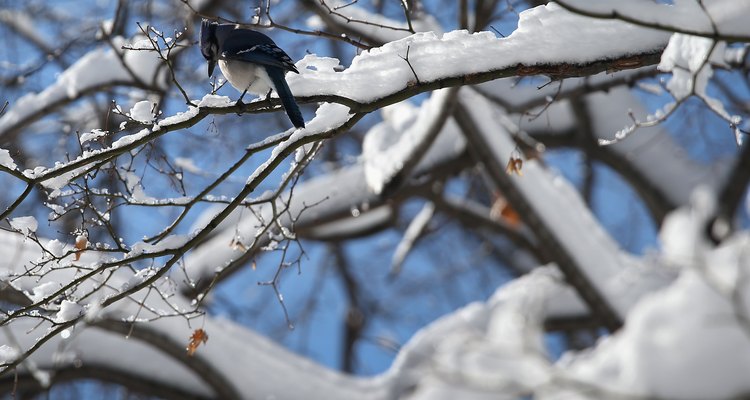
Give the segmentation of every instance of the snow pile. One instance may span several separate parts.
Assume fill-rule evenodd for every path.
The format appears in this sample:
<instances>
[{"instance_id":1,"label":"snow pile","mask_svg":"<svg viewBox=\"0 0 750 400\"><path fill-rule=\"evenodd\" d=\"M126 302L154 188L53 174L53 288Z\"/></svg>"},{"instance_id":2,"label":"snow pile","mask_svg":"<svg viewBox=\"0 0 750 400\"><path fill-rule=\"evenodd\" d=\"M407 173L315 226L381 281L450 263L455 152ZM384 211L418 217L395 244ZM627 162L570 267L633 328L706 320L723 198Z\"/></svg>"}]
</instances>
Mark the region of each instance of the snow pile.
<instances>
[{"instance_id":1,"label":"snow pile","mask_svg":"<svg viewBox=\"0 0 750 400\"><path fill-rule=\"evenodd\" d=\"M79 305L78 303L67 300L63 300L61 304L58 312L55 317L55 322L60 323L66 322L72 320L76 318L82 314L84 310L83 306Z\"/></svg>"},{"instance_id":2,"label":"snow pile","mask_svg":"<svg viewBox=\"0 0 750 400\"><path fill-rule=\"evenodd\" d=\"M733 36L750 37L750 26L747 22L747 16L750 11L750 3L745 1L729 0L678 0L659 2L648 0L631 0L627 1L613 0L560 0L559 3L576 10L584 10L588 13L607 18L617 17L626 20L640 21L643 25L658 26L668 30L712 36Z\"/></svg>"},{"instance_id":3,"label":"snow pile","mask_svg":"<svg viewBox=\"0 0 750 400\"><path fill-rule=\"evenodd\" d=\"M144 123L151 123L154 119L153 109L153 105L149 100L144 100L136 103L130 110L128 116L134 120Z\"/></svg>"},{"instance_id":4,"label":"snow pile","mask_svg":"<svg viewBox=\"0 0 750 400\"><path fill-rule=\"evenodd\" d=\"M355 101L368 102L387 96L419 81L423 83L454 77L501 70L523 64L528 66L561 63L584 63L620 57L632 54L661 50L670 36L666 33L618 21L590 18L574 14L553 3L520 12L518 29L506 38L498 38L490 32L469 33L465 31L454 31L439 35L432 32L418 33L363 52L354 58L351 66L342 72L313 70L297 63L300 73L286 76L296 96L321 95L321 87L329 94L340 95ZM570 51L573 46L577 51Z\"/></svg>"},{"instance_id":5,"label":"snow pile","mask_svg":"<svg viewBox=\"0 0 750 400\"><path fill-rule=\"evenodd\" d=\"M724 56L726 48L726 43L722 41L716 42L712 39L675 33L670 40L668 45L662 55L661 61L658 67L661 71L673 73L667 84L667 89L677 101L681 101L693 95L698 96L717 114L735 126L740 124L741 117L728 114L721 101L708 95L706 91L710 79L713 75L712 65L724 66ZM744 135L735 129L736 139L739 146ZM665 112L669 111L673 104L668 104L665 108Z\"/></svg>"},{"instance_id":6,"label":"snow pile","mask_svg":"<svg viewBox=\"0 0 750 400\"><path fill-rule=\"evenodd\" d=\"M448 89L443 89L433 93L430 99L424 102L419 109L410 103L400 103L383 109L384 122L377 125L367 134L363 143L362 155L365 166L365 177L369 186L374 193L379 194L383 191L385 185L389 184L402 170L405 164L415 160L410 160L414 155L416 150L433 136L439 133L441 127L435 126L436 122L446 111L446 107L456 93ZM458 132L454 122L449 130L456 133L456 146L463 149L464 141Z\"/></svg>"},{"instance_id":7,"label":"snow pile","mask_svg":"<svg viewBox=\"0 0 750 400\"><path fill-rule=\"evenodd\" d=\"M79 138L81 144L94 140L96 140L108 134L108 131L106 131L99 129L94 129L89 132L82 133Z\"/></svg>"},{"instance_id":8,"label":"snow pile","mask_svg":"<svg viewBox=\"0 0 750 400\"><path fill-rule=\"evenodd\" d=\"M31 293L27 293L27 295L34 303L41 301L54 293L61 288L60 284L56 282L46 282L34 287Z\"/></svg>"},{"instance_id":9,"label":"snow pile","mask_svg":"<svg viewBox=\"0 0 750 400\"><path fill-rule=\"evenodd\" d=\"M706 216L710 211L711 203L705 194L697 192L691 207L671 214L660 237L665 249L662 261L670 265L681 262L682 272L671 286L644 297L629 313L624 328L589 351L565 356L558 365L575 384L585 388L578 394L590 393L592 399L616 393L639 397L699 399L704 398L732 398L750 393L750 381L747 374L750 369L750 313L750 258L747 251L750 247L750 236L746 231L736 235L718 248L711 249L702 238ZM571 398L553 395L547 398Z\"/></svg>"},{"instance_id":10,"label":"snow pile","mask_svg":"<svg viewBox=\"0 0 750 400\"><path fill-rule=\"evenodd\" d=\"M11 219L9 222L12 228L17 231L26 235L28 235L36 232L38 227L38 222L35 217L31 216L27 216L25 217L19 217Z\"/></svg>"},{"instance_id":11,"label":"snow pile","mask_svg":"<svg viewBox=\"0 0 750 400\"><path fill-rule=\"evenodd\" d=\"M147 253L154 253L165 252L177 249L185 245L192 237L192 235L169 235L156 244L142 242L137 242L131 246L131 251L125 256L132 257ZM146 272L142 272L142 274L146 274ZM141 271L147 271L146 269Z\"/></svg>"},{"instance_id":12,"label":"snow pile","mask_svg":"<svg viewBox=\"0 0 750 400\"><path fill-rule=\"evenodd\" d=\"M0 345L0 364L11 363L17 358L19 354L18 350L5 344Z\"/></svg>"},{"instance_id":13,"label":"snow pile","mask_svg":"<svg viewBox=\"0 0 750 400\"><path fill-rule=\"evenodd\" d=\"M402 349L388 373L394 377L394 392L403 394L412 391L407 399L442 399L463 398L467 399L498 398L515 398L532 389L550 383L553 369L547 357L543 342L542 321L545 315L547 300L556 296L563 289L561 273L555 267L543 267L502 287L485 303L473 303L451 314L439 319L417 333Z\"/></svg>"},{"instance_id":14,"label":"snow pile","mask_svg":"<svg viewBox=\"0 0 750 400\"><path fill-rule=\"evenodd\" d=\"M0 165L9 169L14 170L17 166L11 156L9 151L5 149L0 149Z\"/></svg>"}]
</instances>

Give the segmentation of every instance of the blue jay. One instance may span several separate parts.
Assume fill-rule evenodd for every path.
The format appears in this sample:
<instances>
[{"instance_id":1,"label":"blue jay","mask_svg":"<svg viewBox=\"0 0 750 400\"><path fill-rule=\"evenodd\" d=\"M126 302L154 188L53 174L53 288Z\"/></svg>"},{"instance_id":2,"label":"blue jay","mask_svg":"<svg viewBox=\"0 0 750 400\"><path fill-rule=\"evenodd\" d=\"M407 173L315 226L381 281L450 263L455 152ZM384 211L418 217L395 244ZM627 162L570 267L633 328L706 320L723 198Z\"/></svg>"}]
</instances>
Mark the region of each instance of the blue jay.
<instances>
[{"instance_id":1,"label":"blue jay","mask_svg":"<svg viewBox=\"0 0 750 400\"><path fill-rule=\"evenodd\" d=\"M301 129L305 126L303 117L286 81L285 76L286 71L299 73L289 56L273 42L273 40L264 34L253 30L241 28L237 25L231 24L221 24L203 19L201 29L201 53L208 63L208 77L212 76L217 62L223 74L233 87L242 92L237 104L242 104L242 99L248 91L256 95L270 94L272 89L278 93L284 108L294 126Z\"/></svg>"}]
</instances>

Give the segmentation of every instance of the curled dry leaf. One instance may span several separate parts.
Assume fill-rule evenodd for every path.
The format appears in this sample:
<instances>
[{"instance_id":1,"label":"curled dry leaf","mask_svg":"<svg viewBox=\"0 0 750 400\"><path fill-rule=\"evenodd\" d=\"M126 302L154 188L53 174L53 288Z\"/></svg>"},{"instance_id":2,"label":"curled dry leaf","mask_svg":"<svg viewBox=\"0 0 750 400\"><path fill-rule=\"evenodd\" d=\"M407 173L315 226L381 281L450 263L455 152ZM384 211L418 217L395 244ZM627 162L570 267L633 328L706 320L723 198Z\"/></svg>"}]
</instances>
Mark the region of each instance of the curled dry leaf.
<instances>
[{"instance_id":1,"label":"curled dry leaf","mask_svg":"<svg viewBox=\"0 0 750 400\"><path fill-rule=\"evenodd\" d=\"M188 344L186 348L188 355L191 356L196 352L198 347L201 343L205 344L208 340L208 336L206 332L202 329L196 329L191 336Z\"/></svg>"},{"instance_id":2,"label":"curled dry leaf","mask_svg":"<svg viewBox=\"0 0 750 400\"><path fill-rule=\"evenodd\" d=\"M519 176L523 176L522 175L523 160L519 157L511 156L506 167L506 173L510 175L515 174Z\"/></svg>"},{"instance_id":3,"label":"curled dry leaf","mask_svg":"<svg viewBox=\"0 0 750 400\"><path fill-rule=\"evenodd\" d=\"M86 236L81 234L76 237L75 245L74 246L76 250L75 253L75 260L77 261L79 260L81 255L86 249L88 245L88 241Z\"/></svg>"},{"instance_id":4,"label":"curled dry leaf","mask_svg":"<svg viewBox=\"0 0 750 400\"><path fill-rule=\"evenodd\" d=\"M501 194L495 194L495 198L490 211L490 217L493 219L503 221L514 228L518 228L522 222L519 214L515 210Z\"/></svg>"}]
</instances>

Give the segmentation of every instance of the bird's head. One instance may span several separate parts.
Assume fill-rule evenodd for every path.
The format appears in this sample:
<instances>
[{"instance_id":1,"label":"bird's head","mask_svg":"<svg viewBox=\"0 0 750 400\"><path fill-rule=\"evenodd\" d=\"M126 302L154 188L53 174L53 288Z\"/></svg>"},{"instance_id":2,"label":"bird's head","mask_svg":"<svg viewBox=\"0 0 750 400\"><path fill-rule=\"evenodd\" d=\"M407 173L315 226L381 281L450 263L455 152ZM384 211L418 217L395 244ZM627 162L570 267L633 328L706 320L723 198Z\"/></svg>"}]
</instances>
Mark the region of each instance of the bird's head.
<instances>
[{"instance_id":1,"label":"bird's head","mask_svg":"<svg viewBox=\"0 0 750 400\"><path fill-rule=\"evenodd\" d=\"M201 41L200 43L202 56L208 61L208 76L211 77L219 57L218 50L219 52L219 47L216 32L218 24L217 22L209 21L203 18L201 26Z\"/></svg>"}]
</instances>

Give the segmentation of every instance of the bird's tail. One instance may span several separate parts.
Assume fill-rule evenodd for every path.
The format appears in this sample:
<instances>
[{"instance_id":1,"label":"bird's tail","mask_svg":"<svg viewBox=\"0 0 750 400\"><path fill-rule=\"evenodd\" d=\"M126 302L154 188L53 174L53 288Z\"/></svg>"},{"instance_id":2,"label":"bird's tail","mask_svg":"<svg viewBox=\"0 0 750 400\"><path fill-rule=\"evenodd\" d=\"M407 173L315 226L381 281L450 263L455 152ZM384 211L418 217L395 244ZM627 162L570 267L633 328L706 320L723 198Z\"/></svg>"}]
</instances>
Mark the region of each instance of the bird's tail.
<instances>
[{"instance_id":1,"label":"bird's tail","mask_svg":"<svg viewBox=\"0 0 750 400\"><path fill-rule=\"evenodd\" d=\"M268 75L272 81L286 112L294 126L298 128L304 128L305 126L304 119L298 106L284 77L284 70L277 68L267 68Z\"/></svg>"}]
</instances>

